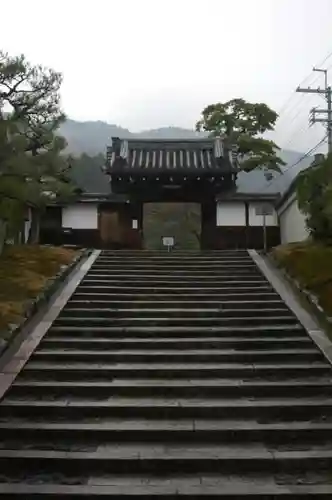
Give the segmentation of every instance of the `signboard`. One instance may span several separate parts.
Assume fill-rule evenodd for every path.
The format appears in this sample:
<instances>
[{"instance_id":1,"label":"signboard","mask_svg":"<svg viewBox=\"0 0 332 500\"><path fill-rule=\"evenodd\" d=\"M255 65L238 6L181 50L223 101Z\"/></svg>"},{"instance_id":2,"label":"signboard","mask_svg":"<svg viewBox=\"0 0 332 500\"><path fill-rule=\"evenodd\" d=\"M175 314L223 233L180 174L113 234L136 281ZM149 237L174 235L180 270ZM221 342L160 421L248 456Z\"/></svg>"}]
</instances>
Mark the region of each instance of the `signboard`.
<instances>
[{"instance_id":1,"label":"signboard","mask_svg":"<svg viewBox=\"0 0 332 500\"><path fill-rule=\"evenodd\" d=\"M272 209L271 205L269 204L264 204L262 207L262 216L268 216L272 215L273 210Z\"/></svg>"},{"instance_id":2,"label":"signboard","mask_svg":"<svg viewBox=\"0 0 332 500\"><path fill-rule=\"evenodd\" d=\"M259 216L268 216L273 215L273 208L271 204L269 204L263 203L265 204L260 204L256 206L256 215Z\"/></svg>"},{"instance_id":3,"label":"signboard","mask_svg":"<svg viewBox=\"0 0 332 500\"><path fill-rule=\"evenodd\" d=\"M174 241L174 237L163 237L162 240L163 246L165 246L169 248L173 247L175 242Z\"/></svg>"}]
</instances>

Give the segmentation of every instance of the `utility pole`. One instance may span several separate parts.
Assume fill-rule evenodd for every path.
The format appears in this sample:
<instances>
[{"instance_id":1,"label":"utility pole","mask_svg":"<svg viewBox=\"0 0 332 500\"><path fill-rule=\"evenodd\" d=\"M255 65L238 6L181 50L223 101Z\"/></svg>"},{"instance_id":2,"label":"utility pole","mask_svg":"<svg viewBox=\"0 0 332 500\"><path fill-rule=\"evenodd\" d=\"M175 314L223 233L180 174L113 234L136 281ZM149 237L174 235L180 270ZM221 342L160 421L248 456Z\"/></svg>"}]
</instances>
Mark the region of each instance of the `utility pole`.
<instances>
[{"instance_id":1,"label":"utility pole","mask_svg":"<svg viewBox=\"0 0 332 500\"><path fill-rule=\"evenodd\" d=\"M318 72L324 73L325 79L325 88L321 89L320 87L316 88L303 88L299 87L295 90L298 92L316 94L324 96L326 100L327 104L327 109L321 109L315 108L311 109L309 123L311 125L318 122L326 124L327 131L328 145L328 152L332 154L332 91L331 86L328 85L327 70L318 68L313 68L313 71Z\"/></svg>"}]
</instances>

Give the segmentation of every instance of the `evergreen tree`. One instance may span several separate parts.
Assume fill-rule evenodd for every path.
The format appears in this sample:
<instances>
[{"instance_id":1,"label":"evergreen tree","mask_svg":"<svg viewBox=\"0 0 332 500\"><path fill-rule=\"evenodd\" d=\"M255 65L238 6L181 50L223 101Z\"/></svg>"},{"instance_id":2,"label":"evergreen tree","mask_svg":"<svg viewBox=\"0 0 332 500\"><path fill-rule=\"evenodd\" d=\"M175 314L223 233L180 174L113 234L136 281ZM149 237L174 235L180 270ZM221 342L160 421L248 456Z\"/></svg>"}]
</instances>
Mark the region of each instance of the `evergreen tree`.
<instances>
[{"instance_id":1,"label":"evergreen tree","mask_svg":"<svg viewBox=\"0 0 332 500\"><path fill-rule=\"evenodd\" d=\"M0 53L0 192L1 196L0 215L4 221L9 218L9 225L13 225L15 221L11 215L12 209L8 215L8 204L15 205L17 213L21 212L23 218L25 205L30 205L32 212L32 222L29 240L32 244L38 242L40 214L46 204L61 197L66 199L75 193L75 188L69 177L70 164L63 152L66 146L65 140L57 135L57 129L65 118L60 106L60 88L62 81L61 74L44 67L31 65L24 56L12 57L5 53Z\"/></svg>"}]
</instances>

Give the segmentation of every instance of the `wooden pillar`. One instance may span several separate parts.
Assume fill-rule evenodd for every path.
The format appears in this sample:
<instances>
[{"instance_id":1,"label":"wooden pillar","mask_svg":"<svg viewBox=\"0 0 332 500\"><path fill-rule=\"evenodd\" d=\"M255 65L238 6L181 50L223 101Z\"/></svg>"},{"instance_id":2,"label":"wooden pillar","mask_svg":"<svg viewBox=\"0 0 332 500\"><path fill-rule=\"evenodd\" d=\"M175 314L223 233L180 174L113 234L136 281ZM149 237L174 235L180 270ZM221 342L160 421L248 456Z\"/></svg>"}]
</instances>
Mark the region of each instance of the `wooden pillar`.
<instances>
[{"instance_id":1,"label":"wooden pillar","mask_svg":"<svg viewBox=\"0 0 332 500\"><path fill-rule=\"evenodd\" d=\"M216 215L216 208L217 206L215 201L201 203L201 246L202 250L211 250L217 248L217 238Z\"/></svg>"},{"instance_id":2,"label":"wooden pillar","mask_svg":"<svg viewBox=\"0 0 332 500\"><path fill-rule=\"evenodd\" d=\"M246 248L249 248L250 246L250 231L249 212L249 203L247 202L245 202L245 236Z\"/></svg>"}]
</instances>

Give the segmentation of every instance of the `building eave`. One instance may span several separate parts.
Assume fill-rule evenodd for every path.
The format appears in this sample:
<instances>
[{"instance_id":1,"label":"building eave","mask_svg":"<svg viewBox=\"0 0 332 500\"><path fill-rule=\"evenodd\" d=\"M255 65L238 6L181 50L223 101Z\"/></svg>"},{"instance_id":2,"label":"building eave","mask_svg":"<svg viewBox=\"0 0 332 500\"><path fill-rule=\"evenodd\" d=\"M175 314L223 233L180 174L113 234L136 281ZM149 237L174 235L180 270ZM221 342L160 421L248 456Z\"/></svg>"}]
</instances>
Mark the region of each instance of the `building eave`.
<instances>
[{"instance_id":1,"label":"building eave","mask_svg":"<svg viewBox=\"0 0 332 500\"><path fill-rule=\"evenodd\" d=\"M48 203L48 207L55 206L60 207L67 206L71 204L94 204L98 203L99 204L105 203L116 204L126 203L129 201L127 196L114 193L107 195L95 193L90 193L86 195L82 195L67 202L63 201L56 201Z\"/></svg>"},{"instance_id":2,"label":"building eave","mask_svg":"<svg viewBox=\"0 0 332 500\"><path fill-rule=\"evenodd\" d=\"M220 202L225 201L262 201L271 202L276 204L277 200L281 193L223 193L216 195L216 201Z\"/></svg>"}]
</instances>

